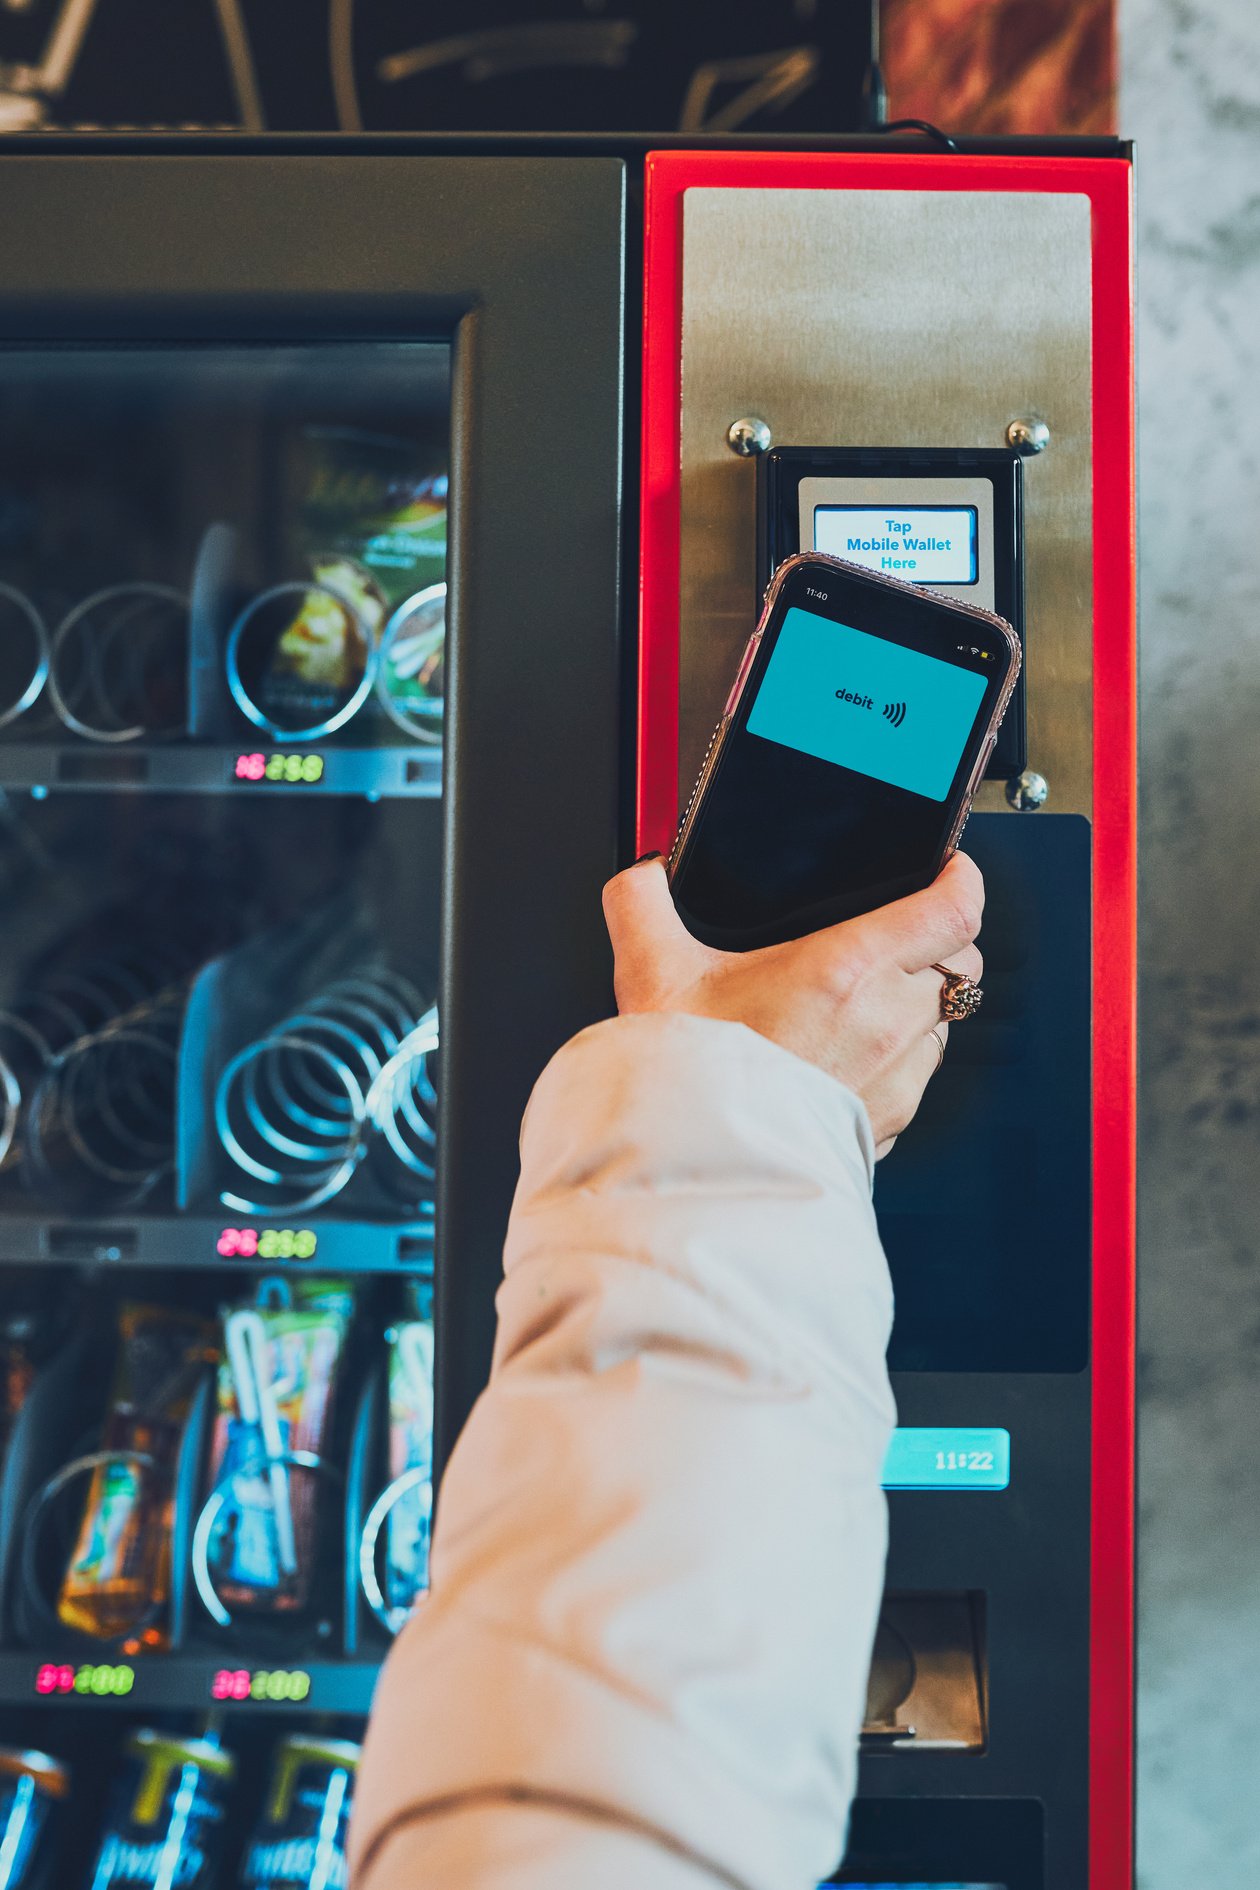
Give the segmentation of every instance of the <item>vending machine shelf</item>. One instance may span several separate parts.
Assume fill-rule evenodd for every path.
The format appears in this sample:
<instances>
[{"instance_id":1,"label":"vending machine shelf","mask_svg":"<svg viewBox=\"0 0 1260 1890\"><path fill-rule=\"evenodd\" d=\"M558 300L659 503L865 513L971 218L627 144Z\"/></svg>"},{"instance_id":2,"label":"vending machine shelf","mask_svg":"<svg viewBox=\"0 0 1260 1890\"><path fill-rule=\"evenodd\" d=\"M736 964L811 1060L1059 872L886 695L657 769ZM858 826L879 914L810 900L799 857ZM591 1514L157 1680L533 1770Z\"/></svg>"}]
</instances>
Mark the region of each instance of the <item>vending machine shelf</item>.
<instances>
[{"instance_id":1,"label":"vending machine shelf","mask_svg":"<svg viewBox=\"0 0 1260 1890\"><path fill-rule=\"evenodd\" d=\"M379 1653L365 1660L323 1661L278 1666L251 1659L247 1666L238 1650L216 1655L108 1655L99 1662L59 1660L52 1649L0 1652L0 1704L44 1706L53 1712L71 1707L99 1710L227 1712L257 1715L294 1712L366 1716L379 1670Z\"/></svg>"},{"instance_id":2,"label":"vending machine shelf","mask_svg":"<svg viewBox=\"0 0 1260 1890\"><path fill-rule=\"evenodd\" d=\"M57 1263L88 1266L191 1270L215 1267L224 1271L295 1270L361 1275L411 1270L428 1271L432 1265L434 1237L433 1223L316 1218L310 1225L258 1220L250 1223L225 1211L217 1216L158 1214L84 1221L15 1213L0 1214L0 1264Z\"/></svg>"},{"instance_id":3,"label":"vending machine shelf","mask_svg":"<svg viewBox=\"0 0 1260 1890\"><path fill-rule=\"evenodd\" d=\"M165 794L223 794L233 796L363 796L373 800L435 798L442 792L442 746L396 748L277 746L273 744L119 745L95 749L62 744L13 742L0 746L0 787L27 790L39 798L53 791L99 793L148 791Z\"/></svg>"}]
</instances>

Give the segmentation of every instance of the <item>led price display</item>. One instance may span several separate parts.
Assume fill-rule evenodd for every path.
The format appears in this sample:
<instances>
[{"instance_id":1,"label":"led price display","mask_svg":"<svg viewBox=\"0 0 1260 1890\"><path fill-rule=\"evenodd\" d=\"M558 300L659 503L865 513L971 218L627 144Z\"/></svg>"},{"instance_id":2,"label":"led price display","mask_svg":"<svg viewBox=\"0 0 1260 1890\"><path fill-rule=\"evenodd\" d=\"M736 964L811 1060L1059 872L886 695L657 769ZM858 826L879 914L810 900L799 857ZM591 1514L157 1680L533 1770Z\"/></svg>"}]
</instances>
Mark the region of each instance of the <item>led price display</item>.
<instances>
[{"instance_id":1,"label":"led price display","mask_svg":"<svg viewBox=\"0 0 1260 1890\"><path fill-rule=\"evenodd\" d=\"M277 753L267 754L255 752L239 755L236 760L234 773L237 780L253 783L262 782L281 782L292 785L317 782L322 779L325 771L325 758L319 754Z\"/></svg>"},{"instance_id":2,"label":"led price display","mask_svg":"<svg viewBox=\"0 0 1260 1890\"><path fill-rule=\"evenodd\" d=\"M214 1700L235 1702L260 1701L298 1703L307 1700L311 1690L311 1675L304 1670L273 1670L221 1669L214 1673L211 1685L211 1695Z\"/></svg>"},{"instance_id":3,"label":"led price display","mask_svg":"<svg viewBox=\"0 0 1260 1890\"><path fill-rule=\"evenodd\" d=\"M902 1427L894 1431L885 1462L882 1481L885 1489L999 1491L1006 1489L1010 1481L1010 1433L1004 1429L980 1429L948 1427Z\"/></svg>"},{"instance_id":4,"label":"led price display","mask_svg":"<svg viewBox=\"0 0 1260 1890\"><path fill-rule=\"evenodd\" d=\"M264 1260L311 1259L317 1251L318 1239L316 1232L310 1229L265 1229L225 1227L216 1241L216 1251L220 1257Z\"/></svg>"},{"instance_id":5,"label":"led price display","mask_svg":"<svg viewBox=\"0 0 1260 1890\"><path fill-rule=\"evenodd\" d=\"M132 1691L135 1679L134 1669L128 1665L86 1664L72 1665L45 1663L38 1668L35 1679L35 1692L41 1696L124 1697Z\"/></svg>"}]
</instances>

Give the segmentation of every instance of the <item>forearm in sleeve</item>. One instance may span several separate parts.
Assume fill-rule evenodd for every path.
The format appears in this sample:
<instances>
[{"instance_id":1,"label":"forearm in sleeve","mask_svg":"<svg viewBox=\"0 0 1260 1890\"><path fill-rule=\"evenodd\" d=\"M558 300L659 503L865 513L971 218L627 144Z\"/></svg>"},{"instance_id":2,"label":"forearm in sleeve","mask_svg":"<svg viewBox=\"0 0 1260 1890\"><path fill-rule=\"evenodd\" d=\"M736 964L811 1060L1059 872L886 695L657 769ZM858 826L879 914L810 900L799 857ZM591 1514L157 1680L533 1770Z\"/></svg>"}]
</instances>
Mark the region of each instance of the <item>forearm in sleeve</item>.
<instances>
[{"instance_id":1,"label":"forearm in sleeve","mask_svg":"<svg viewBox=\"0 0 1260 1890\"><path fill-rule=\"evenodd\" d=\"M358 1890L713 1890L807 1890L836 1863L853 1785L857 1736L882 1580L886 1525L878 1478L894 1415L884 1363L892 1296L872 1213L870 1126L858 1099L828 1077L742 1026L671 1015L620 1018L581 1034L555 1058L537 1085L522 1132L522 1170L507 1241L493 1374L448 1464L437 1513L432 1588L387 1661L370 1725L352 1842Z\"/></svg>"}]
</instances>

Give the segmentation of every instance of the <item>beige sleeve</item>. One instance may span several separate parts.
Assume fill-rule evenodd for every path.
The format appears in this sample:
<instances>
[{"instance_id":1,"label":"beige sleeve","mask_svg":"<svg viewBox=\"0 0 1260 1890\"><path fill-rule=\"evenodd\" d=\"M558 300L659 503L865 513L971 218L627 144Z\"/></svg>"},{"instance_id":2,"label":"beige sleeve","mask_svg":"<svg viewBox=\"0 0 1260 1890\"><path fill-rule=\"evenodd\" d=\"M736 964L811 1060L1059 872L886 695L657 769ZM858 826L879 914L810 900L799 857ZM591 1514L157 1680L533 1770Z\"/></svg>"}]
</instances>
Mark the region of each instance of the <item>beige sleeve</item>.
<instances>
[{"instance_id":1,"label":"beige sleeve","mask_svg":"<svg viewBox=\"0 0 1260 1890\"><path fill-rule=\"evenodd\" d=\"M522 1131L522 1170L507 1240L493 1372L445 1472L435 1530L432 1588L387 1661L370 1725L351 1842L358 1890L714 1890L806 1890L831 1870L841 1850L884 1561L886 1522L879 1475L894 1416L884 1362L892 1294L871 1206L872 1137L862 1104L830 1078L740 1025L656 1014L615 1020L583 1033L556 1056L538 1083Z\"/></svg>"}]
</instances>

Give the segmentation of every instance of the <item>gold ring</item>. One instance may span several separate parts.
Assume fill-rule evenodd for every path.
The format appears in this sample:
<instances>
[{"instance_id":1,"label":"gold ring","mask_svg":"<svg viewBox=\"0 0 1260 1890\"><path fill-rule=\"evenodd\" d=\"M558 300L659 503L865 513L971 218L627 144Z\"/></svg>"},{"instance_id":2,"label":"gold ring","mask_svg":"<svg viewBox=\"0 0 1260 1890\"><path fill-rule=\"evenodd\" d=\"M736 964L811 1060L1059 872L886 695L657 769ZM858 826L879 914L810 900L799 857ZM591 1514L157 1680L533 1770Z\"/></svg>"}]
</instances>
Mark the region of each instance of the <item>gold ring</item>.
<instances>
[{"instance_id":1,"label":"gold ring","mask_svg":"<svg viewBox=\"0 0 1260 1890\"><path fill-rule=\"evenodd\" d=\"M974 980L939 963L934 963L930 968L941 974L944 981L940 1003L941 1021L952 1023L965 1021L974 1016L979 1009L983 999L983 990Z\"/></svg>"},{"instance_id":2,"label":"gold ring","mask_svg":"<svg viewBox=\"0 0 1260 1890\"><path fill-rule=\"evenodd\" d=\"M934 1027L929 1033L935 1043L937 1051L937 1058L936 1071L939 1071L943 1064L945 1053L945 1044L939 1030Z\"/></svg>"}]
</instances>

